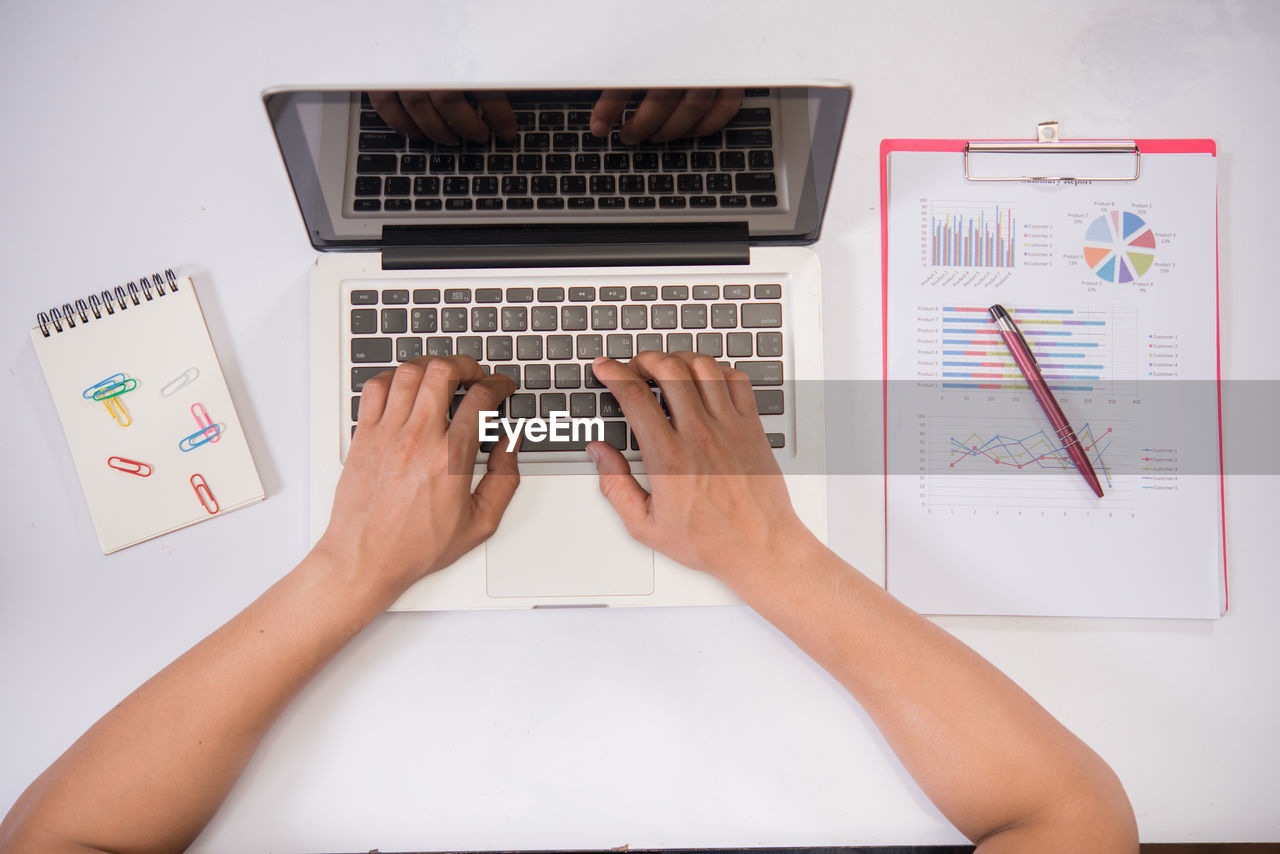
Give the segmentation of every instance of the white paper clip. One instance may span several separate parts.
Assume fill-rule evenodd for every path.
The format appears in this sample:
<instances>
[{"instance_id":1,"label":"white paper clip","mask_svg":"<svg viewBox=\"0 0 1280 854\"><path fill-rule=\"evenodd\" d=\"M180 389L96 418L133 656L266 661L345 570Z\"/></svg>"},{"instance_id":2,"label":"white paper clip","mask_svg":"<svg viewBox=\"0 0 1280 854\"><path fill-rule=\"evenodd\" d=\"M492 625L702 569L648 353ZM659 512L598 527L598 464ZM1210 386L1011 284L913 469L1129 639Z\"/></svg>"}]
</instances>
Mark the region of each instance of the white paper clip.
<instances>
[{"instance_id":1,"label":"white paper clip","mask_svg":"<svg viewBox=\"0 0 1280 854\"><path fill-rule=\"evenodd\" d=\"M167 397L172 395L193 382L198 377L199 373L197 368L191 367L168 382L161 390L161 395Z\"/></svg>"}]
</instances>

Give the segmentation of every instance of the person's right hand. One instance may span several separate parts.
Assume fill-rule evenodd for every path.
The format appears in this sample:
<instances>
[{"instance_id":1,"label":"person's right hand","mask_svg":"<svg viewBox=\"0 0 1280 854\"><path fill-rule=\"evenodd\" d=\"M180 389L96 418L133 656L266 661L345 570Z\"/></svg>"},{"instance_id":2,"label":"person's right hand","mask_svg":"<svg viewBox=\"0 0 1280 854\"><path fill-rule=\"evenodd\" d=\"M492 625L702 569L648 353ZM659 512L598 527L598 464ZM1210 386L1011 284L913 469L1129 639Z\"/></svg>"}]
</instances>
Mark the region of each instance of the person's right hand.
<instances>
[{"instance_id":1,"label":"person's right hand","mask_svg":"<svg viewBox=\"0 0 1280 854\"><path fill-rule=\"evenodd\" d=\"M587 447L600 475L600 489L634 538L685 565L706 572L733 586L747 571L774 563L801 538L811 536L793 509L783 477L766 437L747 374L722 367L711 357L684 352L670 354L650 350L635 357L627 364L600 357L592 366L595 374L617 399L640 444L652 492L638 484L621 452L601 441ZM669 421L646 382L656 380L672 413Z\"/></svg>"},{"instance_id":2,"label":"person's right hand","mask_svg":"<svg viewBox=\"0 0 1280 854\"><path fill-rule=\"evenodd\" d=\"M405 90L400 92L378 91L369 93L370 102L379 115L393 130L418 140L426 138L441 144L456 145L463 139L480 143L487 142L491 133L504 140L514 139L517 127L515 114L504 92L498 91L481 91L474 94L476 106L472 106L463 93L455 90Z\"/></svg>"},{"instance_id":3,"label":"person's right hand","mask_svg":"<svg viewBox=\"0 0 1280 854\"><path fill-rule=\"evenodd\" d=\"M647 141L658 143L684 137L704 136L718 131L738 113L745 91L740 88L711 89L707 88L675 89L654 88L647 91L632 116L620 125L619 134L623 145L632 145ZM604 137L622 120L625 109L635 93L630 90L612 89L602 91L591 113L590 130L596 137Z\"/></svg>"}]
</instances>

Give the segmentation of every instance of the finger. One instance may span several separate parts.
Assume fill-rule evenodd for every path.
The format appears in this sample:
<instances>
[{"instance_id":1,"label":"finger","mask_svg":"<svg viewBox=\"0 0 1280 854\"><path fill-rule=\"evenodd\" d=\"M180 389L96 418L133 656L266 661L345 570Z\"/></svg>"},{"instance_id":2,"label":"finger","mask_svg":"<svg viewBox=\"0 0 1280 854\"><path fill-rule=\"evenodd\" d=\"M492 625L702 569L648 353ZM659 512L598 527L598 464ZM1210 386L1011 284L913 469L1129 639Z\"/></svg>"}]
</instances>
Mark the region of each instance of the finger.
<instances>
[{"instance_id":1,"label":"finger","mask_svg":"<svg viewBox=\"0 0 1280 854\"><path fill-rule=\"evenodd\" d=\"M508 140L515 138L517 123L515 113L505 93L500 91L478 92L476 98L481 111L483 120L490 130L501 139Z\"/></svg>"},{"instance_id":2,"label":"finger","mask_svg":"<svg viewBox=\"0 0 1280 854\"><path fill-rule=\"evenodd\" d=\"M490 135L489 129L476 110L459 91L450 90L433 92L430 99L439 114L459 136L474 142L486 142Z\"/></svg>"},{"instance_id":3,"label":"finger","mask_svg":"<svg viewBox=\"0 0 1280 854\"><path fill-rule=\"evenodd\" d=\"M372 106L385 123L394 130L415 139L423 139L425 136L422 130L408 113L395 92L370 92L369 96Z\"/></svg>"},{"instance_id":4,"label":"finger","mask_svg":"<svg viewBox=\"0 0 1280 854\"><path fill-rule=\"evenodd\" d=\"M425 372L429 364L435 357L424 356L404 362L396 368L390 382L385 405L380 420L393 425L403 424L409 417L414 407Z\"/></svg>"},{"instance_id":5,"label":"finger","mask_svg":"<svg viewBox=\"0 0 1280 854\"><path fill-rule=\"evenodd\" d=\"M371 426L379 421L383 414L393 374L392 369L383 372L368 380L363 385L360 398L357 426Z\"/></svg>"},{"instance_id":6,"label":"finger","mask_svg":"<svg viewBox=\"0 0 1280 854\"><path fill-rule=\"evenodd\" d=\"M745 372L731 368L724 368L725 383L735 409L742 415L754 415L758 418L758 408L753 389L750 383L750 378Z\"/></svg>"},{"instance_id":7,"label":"finger","mask_svg":"<svg viewBox=\"0 0 1280 854\"><path fill-rule=\"evenodd\" d=\"M450 469L454 471L460 470L458 466L473 466L479 449L479 421L481 412L495 412L502 401L515 391L516 385L511 378L501 374L488 374L470 384L466 394L453 417L449 428L451 463Z\"/></svg>"},{"instance_id":8,"label":"finger","mask_svg":"<svg viewBox=\"0 0 1280 854\"><path fill-rule=\"evenodd\" d=\"M615 90L603 90L593 109L590 118L590 129L592 134L598 137L605 137L613 127L620 123L626 105L632 98L634 93L630 90Z\"/></svg>"},{"instance_id":9,"label":"finger","mask_svg":"<svg viewBox=\"0 0 1280 854\"><path fill-rule=\"evenodd\" d=\"M682 419L687 422L706 415L706 408L695 385L687 364L679 356L658 351L647 351L632 359L628 364L639 376L656 381L668 405L672 424L679 430Z\"/></svg>"},{"instance_id":10,"label":"finger","mask_svg":"<svg viewBox=\"0 0 1280 854\"><path fill-rule=\"evenodd\" d=\"M649 511L650 494L643 488L631 473L629 465L623 456L617 449L605 442L591 442L587 448L587 453L596 465L601 492L619 516L629 533L640 542L649 545L652 529L652 521Z\"/></svg>"},{"instance_id":11,"label":"finger","mask_svg":"<svg viewBox=\"0 0 1280 854\"><path fill-rule=\"evenodd\" d=\"M690 136L704 136L718 131L736 115L741 106L745 90L740 89L723 89L719 90L711 107L707 112L689 132Z\"/></svg>"},{"instance_id":12,"label":"finger","mask_svg":"<svg viewBox=\"0 0 1280 854\"><path fill-rule=\"evenodd\" d=\"M428 424L442 431L447 430L449 408L456 390L462 384L477 381L484 376L477 362L468 356L435 357L426 364L419 391L407 420L417 423Z\"/></svg>"},{"instance_id":13,"label":"finger","mask_svg":"<svg viewBox=\"0 0 1280 854\"><path fill-rule=\"evenodd\" d=\"M715 101L716 91L712 89L689 89L680 100L666 120L650 137L655 142L662 142L683 136L710 111Z\"/></svg>"},{"instance_id":14,"label":"finger","mask_svg":"<svg viewBox=\"0 0 1280 854\"><path fill-rule=\"evenodd\" d=\"M679 103L683 95L683 90L660 89L650 89L644 98L633 116L622 125L620 132L622 142L628 146L648 139L663 125Z\"/></svg>"},{"instance_id":15,"label":"finger","mask_svg":"<svg viewBox=\"0 0 1280 854\"><path fill-rule=\"evenodd\" d=\"M433 141L447 145L457 145L460 141L458 136L438 113L432 101L431 93L426 91L399 92L400 100L406 111L425 135Z\"/></svg>"},{"instance_id":16,"label":"finger","mask_svg":"<svg viewBox=\"0 0 1280 854\"><path fill-rule=\"evenodd\" d=\"M490 453L486 473L477 485L473 495L474 518L485 540L495 532L520 483L516 450L509 446L507 437L503 436Z\"/></svg>"},{"instance_id":17,"label":"finger","mask_svg":"<svg viewBox=\"0 0 1280 854\"><path fill-rule=\"evenodd\" d=\"M671 354L685 362L693 379L693 383L701 398L704 406L713 416L723 416L735 414L735 407L730 397L721 366L712 357L685 351Z\"/></svg>"},{"instance_id":18,"label":"finger","mask_svg":"<svg viewBox=\"0 0 1280 854\"><path fill-rule=\"evenodd\" d=\"M669 440L673 434L672 428L656 398L649 388L645 378L640 376L631 366L603 357L598 357L592 364L594 375L604 383L617 400L640 443L645 447L655 448Z\"/></svg>"}]
</instances>

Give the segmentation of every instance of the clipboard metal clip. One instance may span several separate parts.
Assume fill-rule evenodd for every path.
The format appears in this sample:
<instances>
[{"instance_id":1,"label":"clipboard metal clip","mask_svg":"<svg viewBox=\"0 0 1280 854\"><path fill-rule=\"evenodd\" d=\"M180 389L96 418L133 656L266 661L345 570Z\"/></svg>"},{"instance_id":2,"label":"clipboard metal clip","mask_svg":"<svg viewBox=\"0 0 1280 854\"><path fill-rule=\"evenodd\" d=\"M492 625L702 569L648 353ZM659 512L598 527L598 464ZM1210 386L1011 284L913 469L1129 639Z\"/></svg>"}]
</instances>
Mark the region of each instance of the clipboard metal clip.
<instances>
[{"instance_id":1,"label":"clipboard metal clip","mask_svg":"<svg viewBox=\"0 0 1280 854\"><path fill-rule=\"evenodd\" d=\"M1137 181L1141 174L1141 154L1136 141L1062 141L1057 120L1038 123L1035 142L1007 141L971 141L966 143L964 151L965 179L971 181L1012 181L1054 183L1106 181ZM1105 162L1109 168L1089 175L1040 174L1043 165L1054 169L1066 167L1073 168L1079 163L1078 155L1112 154ZM988 169L991 159L987 155L1019 155L1007 161L1016 168L1007 172ZM1033 169L1023 168L1035 163Z\"/></svg>"}]
</instances>

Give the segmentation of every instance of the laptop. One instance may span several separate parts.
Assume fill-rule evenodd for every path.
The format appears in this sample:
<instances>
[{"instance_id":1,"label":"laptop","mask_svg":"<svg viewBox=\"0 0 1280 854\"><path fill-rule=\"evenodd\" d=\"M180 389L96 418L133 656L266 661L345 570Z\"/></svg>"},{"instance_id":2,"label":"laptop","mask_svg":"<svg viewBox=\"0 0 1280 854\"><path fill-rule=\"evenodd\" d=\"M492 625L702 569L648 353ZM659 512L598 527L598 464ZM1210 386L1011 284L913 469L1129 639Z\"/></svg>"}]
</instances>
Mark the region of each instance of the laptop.
<instances>
[{"instance_id":1,"label":"laptop","mask_svg":"<svg viewBox=\"0 0 1280 854\"><path fill-rule=\"evenodd\" d=\"M470 354L487 371L507 373L519 386L502 411L509 420L562 414L602 422L605 439L624 452L641 483L646 482L639 448L615 400L590 371L599 354L625 360L648 349L703 352L750 374L764 425L800 517L821 538L827 529L820 268L809 245L818 239L852 90L839 83L708 84L585 88L560 86L276 88L262 94L309 238L320 254L312 268L310 301L311 531L313 542L324 532L367 378L420 355ZM633 541L603 497L582 437L531 442L526 436L518 457L523 480L495 536L448 568L420 580L393 605L393 611L735 604L738 600L721 584ZM658 101L680 99L717 105L691 135L656 141L633 132ZM592 131L591 118L601 99L612 99L617 119L605 134ZM440 116L468 109L462 135Z\"/></svg>"}]
</instances>

